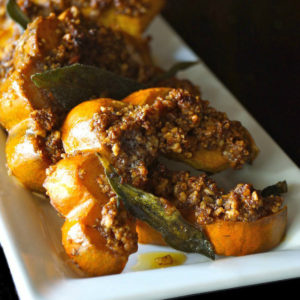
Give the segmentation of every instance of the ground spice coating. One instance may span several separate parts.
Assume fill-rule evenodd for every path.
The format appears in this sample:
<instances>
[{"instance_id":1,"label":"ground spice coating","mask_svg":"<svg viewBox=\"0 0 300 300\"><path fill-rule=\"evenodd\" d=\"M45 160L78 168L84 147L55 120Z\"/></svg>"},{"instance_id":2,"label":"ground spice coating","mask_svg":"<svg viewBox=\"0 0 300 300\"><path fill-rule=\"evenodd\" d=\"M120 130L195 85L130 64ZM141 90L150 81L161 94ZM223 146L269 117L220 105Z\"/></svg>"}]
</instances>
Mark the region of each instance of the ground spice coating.
<instances>
[{"instance_id":1,"label":"ground spice coating","mask_svg":"<svg viewBox=\"0 0 300 300\"><path fill-rule=\"evenodd\" d=\"M265 198L249 184L239 184L226 195L211 178L205 175L194 177L187 172L171 172L160 167L154 172L150 170L159 153L166 154L181 154L190 159L198 148L219 149L228 160L233 168L239 168L246 163L252 162L251 143L248 132L239 122L229 120L225 113L218 112L199 96L182 89L174 89L164 98L158 97L153 105L137 106L129 105L119 110L104 107L101 113L95 115L92 129L97 131L103 144L109 147L114 156L113 163L126 181L132 184L149 190L157 195L173 201L181 211L192 210L198 224L209 224L219 217L225 220L249 222L278 211L282 204L282 198L278 196L270 196ZM143 61L137 48L132 47L134 43L129 42L131 38L120 32L104 27L99 27L84 20L76 8L72 8L60 19L56 33L60 42L59 46L49 51L38 63L44 71L76 63L100 66L114 72L141 82L148 82L155 75L155 68L150 60ZM136 236L129 236L130 231L123 223L124 216L117 214L116 200L113 196L110 202L103 207L103 217L100 225L107 239L109 247L115 251L132 251L136 244ZM55 126L57 113L45 110L36 110L33 116L47 132L44 145L53 164L59 160L63 151L59 131L52 131ZM120 13L136 15L144 13L147 8L147 1L124 1L95 1L94 4L103 7L114 5ZM29 15L43 14L29 1L23 1ZM12 59L8 54L2 61L2 72L6 73L11 69ZM42 50L45 42L42 38L39 42ZM34 27L30 27L29 34L34 32ZM50 18L57 18L52 14ZM180 82L178 84L190 84Z\"/></svg>"},{"instance_id":2,"label":"ground spice coating","mask_svg":"<svg viewBox=\"0 0 300 300\"><path fill-rule=\"evenodd\" d=\"M54 12L57 14L72 6L76 6L80 9L91 9L91 15L95 14L98 15L104 12L108 9L114 9L116 13L136 17L142 16L147 13L151 5L151 1L147 0L52 0L44 1L40 3L32 0L19 0L18 3L22 9L30 19L32 19L37 16L48 16L50 12Z\"/></svg>"},{"instance_id":3,"label":"ground spice coating","mask_svg":"<svg viewBox=\"0 0 300 300\"><path fill-rule=\"evenodd\" d=\"M132 230L128 224L128 219L133 219L124 209L121 211L118 209L116 197L111 197L108 203L104 205L101 212L102 214L101 222L97 228L105 238L108 247L115 252L119 254L130 253L136 252L137 248L137 233L132 231Z\"/></svg>"},{"instance_id":4,"label":"ground spice coating","mask_svg":"<svg viewBox=\"0 0 300 300\"><path fill-rule=\"evenodd\" d=\"M63 18L60 18L58 25L55 31L56 37L60 42L56 48L49 51L44 58L44 70L56 68L77 63L101 67L125 77L131 78L139 82L147 82L153 75L154 69L150 57L147 53L147 46L141 40L137 41L124 33L103 26L99 26L86 20L74 6L63 14ZM39 41L42 45L43 40ZM56 18L54 15L52 18Z\"/></svg>"},{"instance_id":5,"label":"ground spice coating","mask_svg":"<svg viewBox=\"0 0 300 300\"><path fill-rule=\"evenodd\" d=\"M20 73L30 81L28 71L29 68L39 72L78 63L89 65L93 65L133 79L140 82L148 81L153 76L154 68L149 55L147 48L142 40L138 41L124 33L101 26L100 27L88 21L82 16L77 8L73 7L58 18L53 14L46 18L39 17L32 22L13 48L1 61L0 71L3 81L7 78L14 72ZM32 99L28 97L28 103L33 106L33 111L30 116L46 134L40 137L40 145L47 154L48 151L50 161L56 162L63 150L57 134L51 132L58 130L67 112L56 100L50 92L39 90L43 98L48 99L44 101L43 108L35 109ZM46 27L51 32L47 36L43 33ZM49 43L56 45L49 48Z\"/></svg>"},{"instance_id":6,"label":"ground spice coating","mask_svg":"<svg viewBox=\"0 0 300 300\"><path fill-rule=\"evenodd\" d=\"M254 157L251 148L251 142L250 135L240 122L229 120L226 114L218 111L209 105L209 102L202 100L199 96L195 96L187 91L178 89L174 89L163 99L158 99L167 109L162 121L165 125L160 129L161 153L167 153L171 152L183 154L187 158L191 158L193 154L197 149L202 148L210 150L219 149L229 162L232 167L237 169L246 163L251 163Z\"/></svg>"},{"instance_id":7,"label":"ground spice coating","mask_svg":"<svg viewBox=\"0 0 300 300\"><path fill-rule=\"evenodd\" d=\"M91 130L95 131L101 144L111 155L110 160L124 181L153 193L156 195L172 201L181 212L192 214L195 221L199 224L210 224L217 218L226 220L250 222L279 211L283 201L283 197L273 196L262 198L261 193L248 184L239 184L227 194L207 175L203 175L195 177L186 172L173 172L168 170L162 165L157 165L157 158L159 154L183 154L190 159L198 148L213 149L219 149L231 164L233 168L240 168L244 163L252 161L251 144L248 133L238 121L230 121L225 114L217 111L199 97L180 89L173 89L166 96L157 98L152 105L136 106L132 105L116 106L102 106L99 112L94 114Z\"/></svg>"},{"instance_id":8,"label":"ground spice coating","mask_svg":"<svg viewBox=\"0 0 300 300\"><path fill-rule=\"evenodd\" d=\"M102 216L101 220L95 225L97 229L105 238L107 246L113 251L120 254L124 254L125 253L130 254L137 251L137 243L138 237L136 232L131 228L129 224L135 224L134 218L127 212L123 206L122 202L120 202L108 183L105 175L101 174L97 180L98 185L103 193L105 194L109 200L102 208L101 212Z\"/></svg>"},{"instance_id":9,"label":"ground spice coating","mask_svg":"<svg viewBox=\"0 0 300 300\"><path fill-rule=\"evenodd\" d=\"M200 225L205 224L213 223L216 219L220 219L230 221L236 221L251 222L261 218L275 213L279 211L283 202L283 197L273 195L266 197L262 197L261 192L254 189L252 185L248 184L239 184L233 189L229 193L225 193L223 189L219 188L213 179L204 174L199 176L191 176L189 172L185 171L178 172L168 170L163 164L159 164L152 167L150 171L151 177L148 189L157 195L166 198L172 202L182 213L190 218Z\"/></svg>"},{"instance_id":10,"label":"ground spice coating","mask_svg":"<svg viewBox=\"0 0 300 300\"><path fill-rule=\"evenodd\" d=\"M100 112L94 115L91 130L95 130L101 144L111 152L114 164L125 179L137 186L142 187L147 181L148 167L157 157L159 153L171 156L181 154L190 159L198 149L219 149L229 162L233 168L240 168L243 164L252 162L251 141L245 128L238 121L230 121L225 114L217 111L199 97L193 95L189 92L181 89L172 89L164 98L158 97L152 105L135 106L129 105L117 108L112 106L102 107Z\"/></svg>"}]
</instances>

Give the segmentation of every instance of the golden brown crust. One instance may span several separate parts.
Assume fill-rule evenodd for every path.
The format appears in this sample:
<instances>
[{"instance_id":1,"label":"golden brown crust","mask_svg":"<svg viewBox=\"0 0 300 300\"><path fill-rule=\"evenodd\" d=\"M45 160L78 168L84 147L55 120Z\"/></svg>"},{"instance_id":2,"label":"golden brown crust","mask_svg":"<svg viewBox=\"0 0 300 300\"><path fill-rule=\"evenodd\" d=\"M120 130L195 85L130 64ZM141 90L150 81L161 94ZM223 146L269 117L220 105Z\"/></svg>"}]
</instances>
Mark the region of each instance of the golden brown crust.
<instances>
[{"instance_id":1,"label":"golden brown crust","mask_svg":"<svg viewBox=\"0 0 300 300\"><path fill-rule=\"evenodd\" d=\"M116 101L102 98L80 104L70 112L62 128L62 136L65 149L67 153L73 153L77 151L99 151L105 154L109 153L109 159L123 176L125 181L129 182L138 187L142 188L147 184L149 167L160 154L183 161L191 161L202 167L208 166L203 170L216 172L228 167L239 168L246 163L251 163L257 153L253 150L255 146L246 129L238 122L229 120L225 114L217 111L209 106L207 101L203 101L199 96L195 96L187 91L167 88L152 88L134 93L126 98L121 103L132 103L123 106ZM202 155L204 149L207 153L206 157L199 154L198 149Z\"/></svg>"},{"instance_id":2,"label":"golden brown crust","mask_svg":"<svg viewBox=\"0 0 300 300\"><path fill-rule=\"evenodd\" d=\"M62 153L61 141L58 129L66 113L64 107L54 98L52 94L36 87L31 80L31 75L43 71L76 63L81 63L93 65L106 69L141 82L146 81L152 74L152 63L146 41L133 38L126 34L103 27L99 28L85 20L76 8L71 8L58 17L54 15L44 18L40 17L34 20L20 38L12 52L13 56L8 67L4 71L4 79L0 89L0 123L7 131L21 131L13 128L28 119L28 124L32 124L33 128L26 130L34 132L37 127L44 131L42 135L32 135L29 140L29 134L24 133L24 137L14 135L8 142L7 153L9 167L14 175L27 187L36 190L43 190L42 182L45 177L45 170L50 164L59 160ZM30 157L24 151L24 155L18 150L24 143L32 145ZM37 171L27 177L27 172L33 170ZM21 163L22 159L28 159L28 163L25 161ZM36 173L36 182L33 181ZM6 60L2 60L3 66Z\"/></svg>"},{"instance_id":3,"label":"golden brown crust","mask_svg":"<svg viewBox=\"0 0 300 300\"><path fill-rule=\"evenodd\" d=\"M158 196L168 199L174 203L177 208L195 224L203 225L212 223L218 220L245 222L253 222L264 217L276 213L281 209L283 202L283 198L275 195L263 197L260 191L254 189L252 185L248 184L239 184L228 193L225 193L223 189L219 188L214 180L205 174L197 176L191 176L189 172L185 171L171 171L161 164L153 166L150 172L149 190Z\"/></svg>"},{"instance_id":4,"label":"golden brown crust","mask_svg":"<svg viewBox=\"0 0 300 300\"><path fill-rule=\"evenodd\" d=\"M18 3L24 12L32 19L38 16L47 16L52 12L56 14L60 14L65 10L73 6L77 7L86 18L100 25L104 25L116 29L121 30L135 36L140 36L144 31L152 20L160 11L165 4L165 0L86 0L35 0L18 0Z\"/></svg>"},{"instance_id":5,"label":"golden brown crust","mask_svg":"<svg viewBox=\"0 0 300 300\"><path fill-rule=\"evenodd\" d=\"M161 130L162 143L166 145L162 148L162 152L172 156L177 156L181 159L193 165L194 155L197 156L197 150L217 151L226 159L224 160L219 159L221 164L220 169L226 167L225 160L233 168L240 168L243 164L252 162L258 153L258 150L251 136L245 128L237 121L230 121L225 113L219 112L210 106L208 102L201 99L200 96L196 96L185 90L177 89L169 89L168 94L166 89L162 88L160 93L159 88L137 92L132 94L122 101L137 105L154 105L160 102L165 106L170 107L171 113L166 109L165 117L167 120ZM197 166L197 161L195 161L193 166ZM203 155L198 155L199 160Z\"/></svg>"},{"instance_id":6,"label":"golden brown crust","mask_svg":"<svg viewBox=\"0 0 300 300\"><path fill-rule=\"evenodd\" d=\"M154 72L152 61L145 41L141 39L135 39L123 33L103 27L98 27L86 21L75 7L64 12L58 19L55 15L44 18L40 17L34 20L18 41L13 58L12 74L3 84L0 91L0 123L8 130L30 115L35 109L51 109L54 116L64 115L61 113L62 107L52 96L35 87L30 78L32 74L76 63L88 64L107 69L120 75L131 78L140 82L147 82Z\"/></svg>"}]
</instances>

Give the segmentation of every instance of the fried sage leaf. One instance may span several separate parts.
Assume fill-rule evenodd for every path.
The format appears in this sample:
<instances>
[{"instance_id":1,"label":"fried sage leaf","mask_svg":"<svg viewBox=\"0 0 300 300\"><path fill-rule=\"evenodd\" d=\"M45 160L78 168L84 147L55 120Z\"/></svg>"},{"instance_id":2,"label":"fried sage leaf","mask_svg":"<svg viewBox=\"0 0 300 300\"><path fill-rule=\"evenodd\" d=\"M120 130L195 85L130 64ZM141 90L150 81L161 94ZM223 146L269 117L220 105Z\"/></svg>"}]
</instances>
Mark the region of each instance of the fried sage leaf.
<instances>
[{"instance_id":1,"label":"fried sage leaf","mask_svg":"<svg viewBox=\"0 0 300 300\"><path fill-rule=\"evenodd\" d=\"M183 62L179 62L175 64L167 71L159 75L154 79L151 81L151 85L158 83L160 81L166 80L173 77L179 72L187 69L199 63L199 61L187 61Z\"/></svg>"},{"instance_id":2,"label":"fried sage leaf","mask_svg":"<svg viewBox=\"0 0 300 300\"><path fill-rule=\"evenodd\" d=\"M180 62L175 65L168 71L160 75L147 85L139 83L129 78L124 77L103 69L92 66L79 64L75 64L35 74L30 77L37 87L46 89L52 93L57 100L64 107L69 110L81 102L92 98L101 97L110 97L114 99L119 100L138 90L144 89L150 87L159 81L167 79L174 76L178 71L186 69L199 62Z\"/></svg>"},{"instance_id":3,"label":"fried sage leaf","mask_svg":"<svg viewBox=\"0 0 300 300\"><path fill-rule=\"evenodd\" d=\"M121 183L122 181L121 177L117 174L107 160L99 155L99 159L104 167L108 181L114 191L124 204L126 208L132 215L141 220L148 223L152 227L161 233L165 241L172 247L180 251L204 254L206 256L212 259L215 258L213 247L202 231L196 228L186 221L185 221L176 207L166 200L155 196L142 190L135 188L130 185Z\"/></svg>"},{"instance_id":4,"label":"fried sage leaf","mask_svg":"<svg viewBox=\"0 0 300 300\"><path fill-rule=\"evenodd\" d=\"M117 100L125 97L135 91L145 88L145 85L139 83L131 79L123 77L112 72L92 66L79 64L74 64L69 66L34 74L31 78L34 83L37 87L47 89L52 93L59 103L68 110L85 100L98 97L110 97Z\"/></svg>"},{"instance_id":5,"label":"fried sage leaf","mask_svg":"<svg viewBox=\"0 0 300 300\"><path fill-rule=\"evenodd\" d=\"M282 194L287 192L288 190L287 182L285 181L280 181L273 185L267 187L262 190L261 194L263 197L267 197L272 195L276 195L279 196Z\"/></svg>"},{"instance_id":6,"label":"fried sage leaf","mask_svg":"<svg viewBox=\"0 0 300 300\"><path fill-rule=\"evenodd\" d=\"M6 5L6 9L9 16L16 22L25 30L26 29L28 24L30 21L29 19L23 12L20 8L15 0L9 0Z\"/></svg>"}]
</instances>

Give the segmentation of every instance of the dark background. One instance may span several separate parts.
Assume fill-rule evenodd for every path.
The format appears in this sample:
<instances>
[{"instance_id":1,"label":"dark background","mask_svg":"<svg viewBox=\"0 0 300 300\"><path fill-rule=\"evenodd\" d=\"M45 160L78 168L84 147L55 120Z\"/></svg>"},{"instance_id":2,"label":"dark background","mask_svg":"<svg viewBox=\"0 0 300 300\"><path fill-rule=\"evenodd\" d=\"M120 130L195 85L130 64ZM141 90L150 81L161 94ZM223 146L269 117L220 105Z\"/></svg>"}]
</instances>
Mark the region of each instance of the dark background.
<instances>
[{"instance_id":1,"label":"dark background","mask_svg":"<svg viewBox=\"0 0 300 300\"><path fill-rule=\"evenodd\" d=\"M283 0L279 1L262 0L169 0L163 15L179 34L203 60L283 149L299 166L300 160L299 129L300 73L299 55L300 51L300 0ZM216 296L240 297L242 295L253 297L265 292L272 296L300 285L300 278L274 283L201 295L201 298ZM5 258L0 247L0 299L13 299L17 298ZM191 296L190 299L196 299L197 296Z\"/></svg>"}]
</instances>

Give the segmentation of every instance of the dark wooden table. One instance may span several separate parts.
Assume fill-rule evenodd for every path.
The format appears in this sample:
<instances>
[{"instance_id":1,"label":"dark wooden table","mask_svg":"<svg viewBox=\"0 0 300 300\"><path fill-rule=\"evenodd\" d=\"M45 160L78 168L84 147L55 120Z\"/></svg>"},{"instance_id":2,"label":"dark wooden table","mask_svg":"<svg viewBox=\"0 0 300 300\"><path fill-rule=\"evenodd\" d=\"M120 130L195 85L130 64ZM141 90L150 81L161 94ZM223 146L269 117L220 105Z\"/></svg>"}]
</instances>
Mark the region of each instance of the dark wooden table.
<instances>
[{"instance_id":1,"label":"dark wooden table","mask_svg":"<svg viewBox=\"0 0 300 300\"><path fill-rule=\"evenodd\" d=\"M202 0L169 0L163 15L181 36L205 62L292 159L299 165L300 161L299 128L300 74L299 54L300 50L300 2L296 0L275 1L271 0L224 0L220 1ZM300 285L300 278L291 280L212 293L216 296L228 296L232 297L244 295L256 296L264 292L273 295ZM0 248L0 299L17 299L17 297L8 267L4 256ZM200 297L212 297L211 293L202 295ZM190 296L191 300L198 296Z\"/></svg>"}]
</instances>

